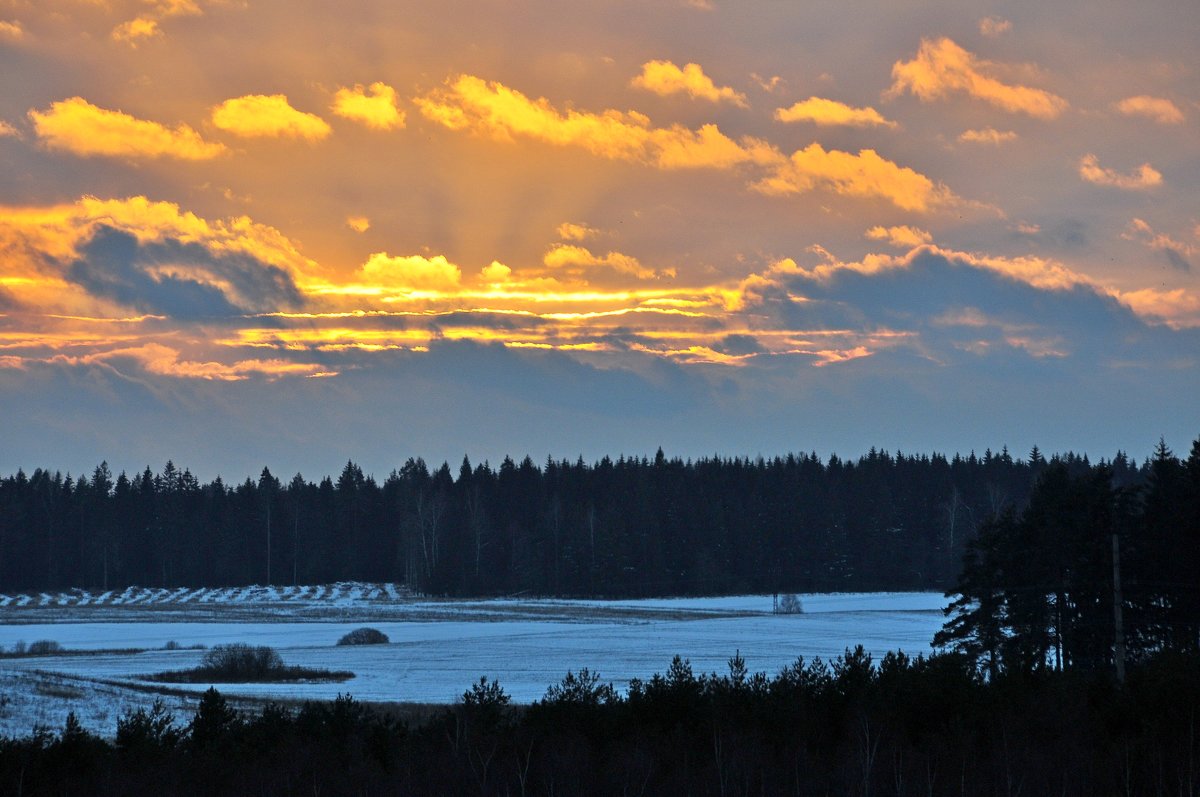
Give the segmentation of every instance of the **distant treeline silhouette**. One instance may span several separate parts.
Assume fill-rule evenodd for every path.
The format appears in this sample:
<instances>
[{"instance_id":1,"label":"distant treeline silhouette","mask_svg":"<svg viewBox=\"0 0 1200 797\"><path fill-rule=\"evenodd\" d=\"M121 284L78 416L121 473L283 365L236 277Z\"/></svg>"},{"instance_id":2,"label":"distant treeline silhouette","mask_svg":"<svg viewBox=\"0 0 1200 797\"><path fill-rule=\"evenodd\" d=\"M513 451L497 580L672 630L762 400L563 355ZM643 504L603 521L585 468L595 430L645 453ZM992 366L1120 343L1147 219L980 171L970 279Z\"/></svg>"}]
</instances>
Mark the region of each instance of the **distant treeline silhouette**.
<instances>
[{"instance_id":1,"label":"distant treeline silhouette","mask_svg":"<svg viewBox=\"0 0 1200 797\"><path fill-rule=\"evenodd\" d=\"M1150 458L1140 466L1123 453L1093 465L1086 456L1069 453L1046 459L1036 447L1024 458L988 451L981 456L895 455L873 449L855 461L804 453L767 459L713 457L689 461L669 457L603 459L596 463L505 459L498 467L463 461L456 476L447 464L431 471L421 459L411 459L380 482L349 461L337 478L280 480L265 467L258 479L230 485L218 478L206 485L169 461L159 473L114 474L102 463L90 475L68 476L41 468L0 479L0 592L50 591L75 587L117 589L132 585L164 587L327 583L340 580L391 581L431 594L625 596L768 592L945 589L953 587L969 545L989 520L1026 507L1038 476L1053 464L1073 478L1099 473L1115 489L1132 488L1132 502L1154 476ZM1199 440L1187 465L1167 453L1177 470L1196 465Z\"/></svg>"}]
</instances>

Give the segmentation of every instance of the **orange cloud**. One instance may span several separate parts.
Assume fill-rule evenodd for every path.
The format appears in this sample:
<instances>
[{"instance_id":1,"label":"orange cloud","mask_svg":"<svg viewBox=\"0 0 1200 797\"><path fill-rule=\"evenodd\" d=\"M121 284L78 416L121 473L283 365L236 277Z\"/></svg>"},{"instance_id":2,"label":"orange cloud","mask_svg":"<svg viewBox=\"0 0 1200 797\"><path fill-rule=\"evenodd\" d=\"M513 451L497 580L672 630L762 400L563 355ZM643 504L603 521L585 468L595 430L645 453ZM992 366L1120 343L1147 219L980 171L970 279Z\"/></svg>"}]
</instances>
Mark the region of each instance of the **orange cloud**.
<instances>
[{"instance_id":1,"label":"orange cloud","mask_svg":"<svg viewBox=\"0 0 1200 797\"><path fill-rule=\"evenodd\" d=\"M894 63L892 71L894 83L887 92L887 96L898 96L907 90L924 102L947 98L954 94L966 94L1009 112L1026 114L1040 119L1054 119L1069 106L1066 100L1044 90L1018 85L1009 85L986 73L994 71L994 65L980 59L948 38L922 39L916 58L911 61Z\"/></svg>"},{"instance_id":2,"label":"orange cloud","mask_svg":"<svg viewBox=\"0 0 1200 797\"><path fill-rule=\"evenodd\" d=\"M897 123L887 119L873 108L868 107L858 108L836 101L813 96L788 108L780 108L775 111L774 118L784 122L811 122L821 126L833 126L868 127L881 126L893 129L900 127Z\"/></svg>"},{"instance_id":3,"label":"orange cloud","mask_svg":"<svg viewBox=\"0 0 1200 797\"><path fill-rule=\"evenodd\" d=\"M135 347L120 348L79 357L59 355L49 360L77 364L109 363L115 359L134 359L148 372L159 375L217 381L241 381L257 375L275 378L286 376L331 376L336 374L320 364L300 363L277 359L257 360L243 360L228 364L214 361L198 361L180 360L180 351L154 342Z\"/></svg>"},{"instance_id":4,"label":"orange cloud","mask_svg":"<svg viewBox=\"0 0 1200 797\"><path fill-rule=\"evenodd\" d=\"M0 20L0 37L16 40L20 40L24 37L25 33L24 29L19 21L6 21Z\"/></svg>"},{"instance_id":5,"label":"orange cloud","mask_svg":"<svg viewBox=\"0 0 1200 797\"><path fill-rule=\"evenodd\" d=\"M50 148L64 150L80 156L102 156L136 158L152 158L167 157L188 160L212 159L226 151L222 144L204 141L194 129L182 124L173 129L158 123L139 119L127 114L98 107L77 96L54 103L45 111L30 110L28 114L40 139Z\"/></svg>"},{"instance_id":6,"label":"orange cloud","mask_svg":"<svg viewBox=\"0 0 1200 797\"><path fill-rule=\"evenodd\" d=\"M747 107L746 96L729 87L717 87L697 63L687 63L682 69L670 61L653 60L643 64L642 73L631 81L631 85L662 96L681 93L696 99L701 99L715 103L730 102L741 107Z\"/></svg>"},{"instance_id":7,"label":"orange cloud","mask_svg":"<svg viewBox=\"0 0 1200 797\"><path fill-rule=\"evenodd\" d=\"M382 252L371 254L361 269L362 277L369 286L410 291L447 291L456 289L461 281L461 270L440 254L430 259L419 255L403 257L392 257Z\"/></svg>"},{"instance_id":8,"label":"orange cloud","mask_svg":"<svg viewBox=\"0 0 1200 797\"><path fill-rule=\"evenodd\" d=\"M787 195L822 189L849 196L884 199L905 210L927 212L936 207L952 203L956 198L948 188L909 168L900 166L880 156L874 150L865 149L856 154L835 150L826 151L819 143L814 142L804 149L794 152L789 160L778 166L769 176L752 185L756 190L769 195Z\"/></svg>"},{"instance_id":9,"label":"orange cloud","mask_svg":"<svg viewBox=\"0 0 1200 797\"><path fill-rule=\"evenodd\" d=\"M1137 315L1158 319L1175 328L1200 327L1200 297L1181 289L1165 291L1156 289L1145 289L1134 291L1116 293L1117 298L1132 309Z\"/></svg>"},{"instance_id":10,"label":"orange cloud","mask_svg":"<svg viewBox=\"0 0 1200 797\"><path fill-rule=\"evenodd\" d=\"M112 29L111 38L115 41L126 43L136 48L138 40L151 38L161 35L161 31L156 20L146 17L138 17L122 23Z\"/></svg>"},{"instance_id":11,"label":"orange cloud","mask_svg":"<svg viewBox=\"0 0 1200 797\"><path fill-rule=\"evenodd\" d=\"M654 270L643 266L636 258L617 252L610 252L603 256L598 256L583 247L559 243L549 250L542 260L546 266L555 269L607 267L619 272L631 275L639 279L654 279L660 275Z\"/></svg>"},{"instance_id":12,"label":"orange cloud","mask_svg":"<svg viewBox=\"0 0 1200 797\"><path fill-rule=\"evenodd\" d=\"M297 110L290 105L285 94L270 95L249 95L224 101L212 110L212 123L221 130L245 137L279 137L300 138L312 141L322 140L332 132L330 126L318 116Z\"/></svg>"},{"instance_id":13,"label":"orange cloud","mask_svg":"<svg viewBox=\"0 0 1200 797\"><path fill-rule=\"evenodd\" d=\"M1127 116L1139 116L1148 118L1160 124L1169 125L1182 123L1185 118L1183 112L1171 100L1145 95L1140 95L1126 98L1115 104L1115 108L1121 113Z\"/></svg>"},{"instance_id":14,"label":"orange cloud","mask_svg":"<svg viewBox=\"0 0 1200 797\"><path fill-rule=\"evenodd\" d=\"M1012 22L1001 17L989 16L980 20L979 25L979 30L982 35L989 38L996 38L1012 30Z\"/></svg>"},{"instance_id":15,"label":"orange cloud","mask_svg":"<svg viewBox=\"0 0 1200 797\"><path fill-rule=\"evenodd\" d=\"M1126 232L1122 233L1122 238L1132 241L1136 241L1151 249L1165 253L1172 264L1183 271L1190 271L1191 266L1184 257L1200 254L1200 248L1183 241L1176 240L1164 233L1157 233L1145 220L1135 217L1131 222Z\"/></svg>"},{"instance_id":16,"label":"orange cloud","mask_svg":"<svg viewBox=\"0 0 1200 797\"><path fill-rule=\"evenodd\" d=\"M50 275L45 266L49 262L68 262L79 256L79 248L91 239L101 225L134 235L140 243L174 241L202 246L215 255L239 253L284 270L301 286L310 283L317 266L300 252L294 243L275 228L255 222L246 216L210 221L182 210L174 203L152 201L143 196L121 199L103 199L84 197L74 203L46 206L0 206L0 250L6 254L5 273L36 275L40 284ZM63 301L76 301L68 284L42 294L37 306L58 305ZM95 308L86 304L75 304L76 311L94 312Z\"/></svg>"},{"instance_id":17,"label":"orange cloud","mask_svg":"<svg viewBox=\"0 0 1200 797\"><path fill-rule=\"evenodd\" d=\"M932 235L924 230L905 225L888 227L878 226L870 228L865 234L867 238L874 240L886 240L893 245L902 248L911 248L932 242Z\"/></svg>"},{"instance_id":18,"label":"orange cloud","mask_svg":"<svg viewBox=\"0 0 1200 797\"><path fill-rule=\"evenodd\" d=\"M136 48L140 40L160 36L162 32L158 22L162 20L178 16L195 16L204 13L195 0L144 0L145 4L151 6L147 13L121 23L112 29L110 36L115 41L126 43Z\"/></svg>"},{"instance_id":19,"label":"orange cloud","mask_svg":"<svg viewBox=\"0 0 1200 797\"><path fill-rule=\"evenodd\" d=\"M349 216L346 220L346 225L352 230L359 233L363 233L369 230L371 225L370 218L363 216Z\"/></svg>"},{"instance_id":20,"label":"orange cloud","mask_svg":"<svg viewBox=\"0 0 1200 797\"><path fill-rule=\"evenodd\" d=\"M1101 167L1096 156L1092 154L1087 154L1081 160L1079 166L1079 173L1082 179L1094 184L1119 188L1129 190L1147 190L1159 186L1162 182L1162 174L1146 163L1142 164L1135 172L1128 174L1121 174L1112 169Z\"/></svg>"},{"instance_id":21,"label":"orange cloud","mask_svg":"<svg viewBox=\"0 0 1200 797\"><path fill-rule=\"evenodd\" d=\"M361 123L372 129L381 130L391 130L405 127L406 114L398 108L396 90L384 83L375 81L367 89L358 83L352 88L340 88L335 94L332 110L336 115Z\"/></svg>"},{"instance_id":22,"label":"orange cloud","mask_svg":"<svg viewBox=\"0 0 1200 797\"><path fill-rule=\"evenodd\" d=\"M0 138L9 137L15 137L19 139L20 135L18 130L3 120L0 120Z\"/></svg>"},{"instance_id":23,"label":"orange cloud","mask_svg":"<svg viewBox=\"0 0 1200 797\"><path fill-rule=\"evenodd\" d=\"M1018 134L1012 131L1000 131L990 127L981 129L969 129L960 134L957 140L963 143L972 143L985 144L997 146L1018 139Z\"/></svg>"},{"instance_id":24,"label":"orange cloud","mask_svg":"<svg viewBox=\"0 0 1200 797\"><path fill-rule=\"evenodd\" d=\"M565 222L557 227L557 233L562 240L575 241L582 241L594 236L599 232L597 230L585 224L579 223Z\"/></svg>"},{"instance_id":25,"label":"orange cloud","mask_svg":"<svg viewBox=\"0 0 1200 797\"><path fill-rule=\"evenodd\" d=\"M703 168L727 169L743 163L768 163L780 160L779 152L760 140L746 137L739 143L726 136L713 124L693 130L676 125L666 128L652 128L649 118L639 113L608 110L598 114L571 110L560 112L545 98L534 100L507 86L468 75L462 75L447 82L446 86L414 100L425 117L452 130L467 130L503 141L512 141L516 136L530 138L559 146L579 147L601 157L646 163L666 169Z\"/></svg>"},{"instance_id":26,"label":"orange cloud","mask_svg":"<svg viewBox=\"0 0 1200 797\"><path fill-rule=\"evenodd\" d=\"M751 79L764 91L770 93L775 91L782 87L784 83L783 78L777 75L773 75L768 78L756 73L751 73Z\"/></svg>"}]
</instances>

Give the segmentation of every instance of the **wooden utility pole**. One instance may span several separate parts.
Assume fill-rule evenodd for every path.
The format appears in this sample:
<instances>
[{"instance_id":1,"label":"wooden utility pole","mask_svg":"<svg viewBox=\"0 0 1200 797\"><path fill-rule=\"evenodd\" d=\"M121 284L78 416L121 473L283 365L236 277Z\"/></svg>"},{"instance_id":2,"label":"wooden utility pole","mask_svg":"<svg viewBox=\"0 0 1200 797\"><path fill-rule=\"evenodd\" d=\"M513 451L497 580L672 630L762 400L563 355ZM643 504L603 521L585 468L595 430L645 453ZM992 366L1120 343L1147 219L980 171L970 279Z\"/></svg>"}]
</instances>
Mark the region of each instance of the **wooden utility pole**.
<instances>
[{"instance_id":1,"label":"wooden utility pole","mask_svg":"<svg viewBox=\"0 0 1200 797\"><path fill-rule=\"evenodd\" d=\"M271 517L270 496L268 493L266 509L266 521L267 541L266 552L267 556L266 563L266 582L267 586L271 586Z\"/></svg>"},{"instance_id":2,"label":"wooden utility pole","mask_svg":"<svg viewBox=\"0 0 1200 797\"><path fill-rule=\"evenodd\" d=\"M1114 615L1115 643L1114 655L1117 681L1120 685L1125 683L1125 659L1126 653L1122 611L1123 601L1121 589L1119 547L1118 535L1114 532L1112 536L1113 568L1113 593Z\"/></svg>"}]
</instances>

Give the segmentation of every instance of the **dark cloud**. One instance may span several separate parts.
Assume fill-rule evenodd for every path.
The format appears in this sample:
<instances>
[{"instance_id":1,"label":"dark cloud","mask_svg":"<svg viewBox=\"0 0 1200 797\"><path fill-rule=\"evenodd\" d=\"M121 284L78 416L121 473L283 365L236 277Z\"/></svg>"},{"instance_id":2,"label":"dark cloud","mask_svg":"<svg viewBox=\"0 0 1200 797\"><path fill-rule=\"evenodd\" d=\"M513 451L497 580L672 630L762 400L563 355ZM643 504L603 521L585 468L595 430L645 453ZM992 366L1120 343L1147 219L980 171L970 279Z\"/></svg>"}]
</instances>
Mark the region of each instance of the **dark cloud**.
<instances>
[{"instance_id":1,"label":"dark cloud","mask_svg":"<svg viewBox=\"0 0 1200 797\"><path fill-rule=\"evenodd\" d=\"M180 320L210 319L241 315L248 311L298 308L303 304L303 298L289 275L279 268L240 253L215 254L198 244L169 240L159 243L141 243L131 234L102 225L80 251L80 256L67 267L65 276L95 296L110 299L143 312L164 314ZM207 274L231 285L230 294L210 282L179 276L153 274L152 269L159 266L176 266Z\"/></svg>"},{"instance_id":2,"label":"dark cloud","mask_svg":"<svg viewBox=\"0 0 1200 797\"><path fill-rule=\"evenodd\" d=\"M908 267L865 274L849 269L840 270L825 281L793 276L782 290L767 295L767 305L786 323L802 329L806 327L849 328L865 333L881 328L916 333L913 344L950 361L966 350L981 352L980 340L992 347L989 356L1010 352L1024 358L1052 353L1066 354L1078 363L1092 365L1120 360L1164 363L1182 357L1193 361L1200 350L1200 330L1175 330L1148 323L1114 298L1083 284L1061 289L1041 288L939 252L928 250L916 254ZM795 303L785 297L789 290L810 300Z\"/></svg>"},{"instance_id":3,"label":"dark cloud","mask_svg":"<svg viewBox=\"0 0 1200 797\"><path fill-rule=\"evenodd\" d=\"M711 347L716 351L733 356L761 353L766 350L753 335L729 334Z\"/></svg>"},{"instance_id":4,"label":"dark cloud","mask_svg":"<svg viewBox=\"0 0 1200 797\"><path fill-rule=\"evenodd\" d=\"M1164 247L1162 250L1168 262L1175 268L1186 273L1191 273L1191 264L1179 250L1171 247Z\"/></svg>"}]
</instances>

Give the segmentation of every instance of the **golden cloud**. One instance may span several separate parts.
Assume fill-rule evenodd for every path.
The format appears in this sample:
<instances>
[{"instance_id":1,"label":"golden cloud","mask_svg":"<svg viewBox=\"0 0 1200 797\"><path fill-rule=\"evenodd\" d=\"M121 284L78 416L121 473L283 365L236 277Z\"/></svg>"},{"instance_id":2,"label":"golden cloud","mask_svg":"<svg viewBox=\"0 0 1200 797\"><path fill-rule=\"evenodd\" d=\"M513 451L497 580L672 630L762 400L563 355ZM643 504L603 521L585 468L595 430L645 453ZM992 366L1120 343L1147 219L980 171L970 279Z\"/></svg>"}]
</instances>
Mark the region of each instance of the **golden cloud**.
<instances>
[{"instance_id":1,"label":"golden cloud","mask_svg":"<svg viewBox=\"0 0 1200 797\"><path fill-rule=\"evenodd\" d=\"M867 238L874 240L886 240L893 245L902 248L911 248L932 242L932 235L924 230L905 225L888 227L878 226L870 228L865 234Z\"/></svg>"},{"instance_id":2,"label":"golden cloud","mask_svg":"<svg viewBox=\"0 0 1200 797\"><path fill-rule=\"evenodd\" d=\"M789 160L781 164L768 176L752 185L756 190L769 195L788 195L823 189L847 196L884 199L905 210L927 212L934 208L952 203L957 199L948 188L907 167L902 167L880 156L874 150L864 149L857 154L836 150L827 151L818 143L814 142L804 149L794 152Z\"/></svg>"},{"instance_id":3,"label":"golden cloud","mask_svg":"<svg viewBox=\"0 0 1200 797\"><path fill-rule=\"evenodd\" d=\"M663 96L681 93L696 99L701 99L715 103L730 102L741 107L747 107L746 96L729 87L717 87L709 76L704 74L701 66L695 63L687 63L681 68L671 61L653 60L643 64L641 73L630 82L632 86Z\"/></svg>"},{"instance_id":4,"label":"golden cloud","mask_svg":"<svg viewBox=\"0 0 1200 797\"><path fill-rule=\"evenodd\" d=\"M23 27L19 21L8 21L0 20L0 37L7 38L14 40L19 40L23 38L25 34Z\"/></svg>"},{"instance_id":5,"label":"golden cloud","mask_svg":"<svg viewBox=\"0 0 1200 797\"><path fill-rule=\"evenodd\" d=\"M457 288L461 280L461 270L441 254L429 259L419 255L400 257L392 257L383 252L371 254L361 269L361 274L366 284L386 289L398 289L410 291L451 291Z\"/></svg>"},{"instance_id":6,"label":"golden cloud","mask_svg":"<svg viewBox=\"0 0 1200 797\"><path fill-rule=\"evenodd\" d=\"M788 108L780 108L775 111L774 118L784 122L811 122L821 126L847 126L859 128L881 126L895 129L900 126L895 122L887 119L872 107L857 108L837 101L812 96L806 100L798 102Z\"/></svg>"},{"instance_id":7,"label":"golden cloud","mask_svg":"<svg viewBox=\"0 0 1200 797\"><path fill-rule=\"evenodd\" d=\"M599 232L597 230L585 224L580 223L564 222L558 226L557 231L558 236L564 240L573 241L582 241L594 236Z\"/></svg>"},{"instance_id":8,"label":"golden cloud","mask_svg":"<svg viewBox=\"0 0 1200 797\"><path fill-rule=\"evenodd\" d=\"M111 38L115 41L126 43L136 47L139 40L155 37L161 35L157 20L146 17L138 17L122 23L112 29Z\"/></svg>"},{"instance_id":9,"label":"golden cloud","mask_svg":"<svg viewBox=\"0 0 1200 797\"><path fill-rule=\"evenodd\" d=\"M604 267L642 279L653 279L659 276L658 272L642 265L636 258L617 252L610 252L603 256L598 256L583 247L565 244L557 244L545 254L543 261L546 266L553 269L588 268Z\"/></svg>"},{"instance_id":10,"label":"golden cloud","mask_svg":"<svg viewBox=\"0 0 1200 797\"><path fill-rule=\"evenodd\" d=\"M1127 116L1139 116L1148 118L1160 124L1169 125L1182 123L1185 118L1183 112L1171 100L1147 95L1139 95L1126 98L1115 104L1115 108L1121 113Z\"/></svg>"},{"instance_id":11,"label":"golden cloud","mask_svg":"<svg viewBox=\"0 0 1200 797\"><path fill-rule=\"evenodd\" d=\"M1082 179L1094 184L1119 188L1129 190L1146 190L1154 188L1162 184L1162 174L1147 163L1142 164L1137 170L1129 174L1123 174L1109 168L1100 167L1096 155L1088 154L1081 159L1079 166L1079 173Z\"/></svg>"},{"instance_id":12,"label":"golden cloud","mask_svg":"<svg viewBox=\"0 0 1200 797\"><path fill-rule=\"evenodd\" d=\"M695 131L675 124L667 128L652 128L649 118L639 113L607 110L599 114L572 110L560 113L545 97L534 100L509 87L468 75L461 75L448 81L446 86L414 100L425 117L452 130L467 130L502 141L510 141L519 136L561 146L579 147L601 157L646 163L666 169L703 168L727 169L743 163L773 163L782 159L777 150L760 140L746 137L739 143L721 133L717 126L708 124Z\"/></svg>"},{"instance_id":13,"label":"golden cloud","mask_svg":"<svg viewBox=\"0 0 1200 797\"><path fill-rule=\"evenodd\" d=\"M384 83L376 82L365 88L360 83L351 88L340 88L335 94L332 110L336 115L361 123L372 129L381 130L391 130L405 127L406 114L398 108L396 90Z\"/></svg>"},{"instance_id":14,"label":"golden cloud","mask_svg":"<svg viewBox=\"0 0 1200 797\"><path fill-rule=\"evenodd\" d=\"M959 142L985 144L997 146L1018 139L1018 134L1012 131L1000 131L989 127L981 129L969 129L960 134L957 139Z\"/></svg>"},{"instance_id":15,"label":"golden cloud","mask_svg":"<svg viewBox=\"0 0 1200 797\"><path fill-rule=\"evenodd\" d=\"M223 144L205 141L193 128L182 124L173 129L156 122L138 119L122 112L100 108L77 96L53 103L46 111L30 110L28 114L40 139L50 148L64 150L80 156L102 156L136 158L152 158L167 157L188 160L212 159L226 151Z\"/></svg>"},{"instance_id":16,"label":"golden cloud","mask_svg":"<svg viewBox=\"0 0 1200 797\"><path fill-rule=\"evenodd\" d=\"M0 119L0 138L11 137L19 138L20 136L19 131L11 125Z\"/></svg>"},{"instance_id":17,"label":"golden cloud","mask_svg":"<svg viewBox=\"0 0 1200 797\"><path fill-rule=\"evenodd\" d=\"M346 225L352 230L359 233L364 233L370 229L371 223L369 218L364 216L349 216L346 220Z\"/></svg>"},{"instance_id":18,"label":"golden cloud","mask_svg":"<svg viewBox=\"0 0 1200 797\"><path fill-rule=\"evenodd\" d=\"M248 95L227 100L213 108L211 117L213 124L220 129L244 137L279 137L300 138L312 141L322 140L331 133L331 128L324 120L313 114L297 110L290 105L285 94L270 95Z\"/></svg>"},{"instance_id":19,"label":"golden cloud","mask_svg":"<svg viewBox=\"0 0 1200 797\"><path fill-rule=\"evenodd\" d=\"M916 58L907 62L896 61L892 68L893 84L886 95L897 96L907 90L924 102L947 98L954 94L966 94L1009 112L1026 114L1040 119L1054 119L1068 107L1067 101L1047 91L1025 86L1007 84L987 74L994 70L994 65L979 59L947 37L934 40L922 39Z\"/></svg>"},{"instance_id":20,"label":"golden cloud","mask_svg":"<svg viewBox=\"0 0 1200 797\"><path fill-rule=\"evenodd\" d=\"M506 282L511 278L512 272L511 268L498 261L494 261L482 269L480 273L481 279L487 283L496 284L501 284Z\"/></svg>"}]
</instances>

